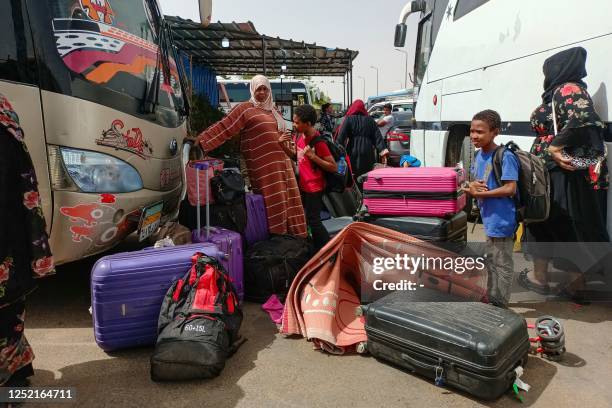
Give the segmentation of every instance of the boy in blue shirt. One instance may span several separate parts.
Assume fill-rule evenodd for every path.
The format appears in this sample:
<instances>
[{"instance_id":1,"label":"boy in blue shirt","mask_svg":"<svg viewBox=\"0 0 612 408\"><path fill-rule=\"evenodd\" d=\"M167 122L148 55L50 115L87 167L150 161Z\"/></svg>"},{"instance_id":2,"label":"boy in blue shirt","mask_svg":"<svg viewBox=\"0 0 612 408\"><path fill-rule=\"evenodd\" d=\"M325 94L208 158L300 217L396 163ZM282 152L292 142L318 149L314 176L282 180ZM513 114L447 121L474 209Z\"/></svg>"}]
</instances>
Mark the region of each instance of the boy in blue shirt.
<instances>
[{"instance_id":1,"label":"boy in blue shirt","mask_svg":"<svg viewBox=\"0 0 612 408\"><path fill-rule=\"evenodd\" d=\"M474 181L464 190L478 200L482 220L487 238L487 256L489 268L488 296L491 303L502 308L508 306L513 279L513 237L517 227L515 202L513 197L516 193L519 168L518 160L512 152L506 150L502 158L501 186L497 183L493 170L492 158L497 148L494 139L499 133L501 125L501 119L498 113L492 110L485 110L474 115L470 129L470 137L476 148L481 148L475 158L475 162L471 170Z\"/></svg>"}]
</instances>

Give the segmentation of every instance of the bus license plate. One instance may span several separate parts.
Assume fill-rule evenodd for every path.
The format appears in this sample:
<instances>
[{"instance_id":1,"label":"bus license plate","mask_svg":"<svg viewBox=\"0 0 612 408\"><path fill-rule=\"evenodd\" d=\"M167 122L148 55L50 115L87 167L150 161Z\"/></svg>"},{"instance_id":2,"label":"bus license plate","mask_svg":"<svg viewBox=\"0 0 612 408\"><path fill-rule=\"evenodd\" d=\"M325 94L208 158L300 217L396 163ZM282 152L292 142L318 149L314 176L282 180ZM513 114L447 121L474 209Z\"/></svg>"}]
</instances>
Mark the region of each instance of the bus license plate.
<instances>
[{"instance_id":1,"label":"bus license plate","mask_svg":"<svg viewBox=\"0 0 612 408\"><path fill-rule=\"evenodd\" d=\"M144 240L154 233L160 225L161 221L163 206L163 202L161 202L145 208L143 211L139 229L139 240L142 241Z\"/></svg>"}]
</instances>

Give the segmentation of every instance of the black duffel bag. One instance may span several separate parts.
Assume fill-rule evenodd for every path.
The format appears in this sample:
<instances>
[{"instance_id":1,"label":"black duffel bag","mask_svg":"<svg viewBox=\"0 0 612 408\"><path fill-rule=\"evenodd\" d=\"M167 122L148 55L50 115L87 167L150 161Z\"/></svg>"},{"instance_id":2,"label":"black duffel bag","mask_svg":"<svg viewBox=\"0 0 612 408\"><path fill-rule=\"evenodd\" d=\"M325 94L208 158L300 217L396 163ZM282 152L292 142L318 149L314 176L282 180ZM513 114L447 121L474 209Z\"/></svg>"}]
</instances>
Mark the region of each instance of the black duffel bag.
<instances>
[{"instance_id":1,"label":"black duffel bag","mask_svg":"<svg viewBox=\"0 0 612 408\"><path fill-rule=\"evenodd\" d=\"M226 360L237 348L240 328L243 316L235 289L227 273L218 261L201 253L196 253L193 258L193 266L187 274L172 285L165 297L161 309L158 324L158 337L154 352L151 358L151 379L155 381L171 381L212 378L218 376L224 368Z\"/></svg>"},{"instance_id":2,"label":"black duffel bag","mask_svg":"<svg viewBox=\"0 0 612 408\"><path fill-rule=\"evenodd\" d=\"M223 228L243 234L246 228L247 222L247 210L245 200L241 199L229 204L210 204L210 208L209 212L210 218L210 225ZM195 206L191 206L187 198L181 204L179 215L179 223L193 230L197 229L197 214L198 208ZM202 206L199 208L201 220L201 227L205 225L206 221L206 207Z\"/></svg>"},{"instance_id":3,"label":"black duffel bag","mask_svg":"<svg viewBox=\"0 0 612 408\"><path fill-rule=\"evenodd\" d=\"M289 235L274 235L268 240L258 242L252 245L246 253L244 259L245 298L253 302L264 303L275 293L283 303L293 280L297 273L310 258L313 252L311 244L304 239Z\"/></svg>"},{"instance_id":4,"label":"black duffel bag","mask_svg":"<svg viewBox=\"0 0 612 408\"><path fill-rule=\"evenodd\" d=\"M215 203L226 204L230 204L240 200L243 200L245 195L245 186L244 179L238 169L233 168L229 168L216 172L216 175L210 180L213 196L214 194Z\"/></svg>"}]
</instances>

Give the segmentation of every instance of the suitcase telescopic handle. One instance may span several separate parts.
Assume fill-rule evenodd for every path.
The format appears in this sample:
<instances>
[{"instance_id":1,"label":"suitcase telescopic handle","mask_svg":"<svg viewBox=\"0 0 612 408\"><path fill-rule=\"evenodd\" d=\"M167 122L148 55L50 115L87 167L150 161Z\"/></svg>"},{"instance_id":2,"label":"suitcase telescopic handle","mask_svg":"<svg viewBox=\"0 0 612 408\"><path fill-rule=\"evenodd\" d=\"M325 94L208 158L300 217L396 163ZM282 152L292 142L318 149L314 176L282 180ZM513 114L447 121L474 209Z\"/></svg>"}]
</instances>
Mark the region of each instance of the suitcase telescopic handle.
<instances>
[{"instance_id":1,"label":"suitcase telescopic handle","mask_svg":"<svg viewBox=\"0 0 612 408\"><path fill-rule=\"evenodd\" d=\"M428 364L422 361L416 359L406 354L402 353L401 356L402 359L412 365L418 367L425 369L432 370L436 370L436 368L441 364Z\"/></svg>"}]
</instances>

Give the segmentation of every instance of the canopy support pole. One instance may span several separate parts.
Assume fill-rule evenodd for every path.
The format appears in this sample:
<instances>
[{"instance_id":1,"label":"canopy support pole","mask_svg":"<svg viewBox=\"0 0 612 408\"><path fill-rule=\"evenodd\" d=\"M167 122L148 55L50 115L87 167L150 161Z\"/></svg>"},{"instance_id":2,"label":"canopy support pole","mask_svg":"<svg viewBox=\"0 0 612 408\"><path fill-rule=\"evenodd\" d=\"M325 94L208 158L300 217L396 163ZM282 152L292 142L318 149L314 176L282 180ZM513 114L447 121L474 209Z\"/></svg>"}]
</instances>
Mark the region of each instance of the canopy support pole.
<instances>
[{"instance_id":1,"label":"canopy support pole","mask_svg":"<svg viewBox=\"0 0 612 408\"><path fill-rule=\"evenodd\" d=\"M264 36L262 34L261 38L262 44L262 55L263 71L263 75L266 76L267 76L267 72L266 55L266 44Z\"/></svg>"}]
</instances>

